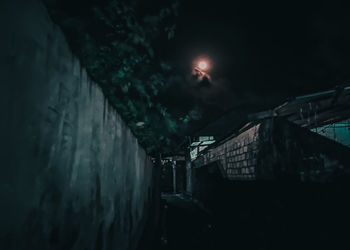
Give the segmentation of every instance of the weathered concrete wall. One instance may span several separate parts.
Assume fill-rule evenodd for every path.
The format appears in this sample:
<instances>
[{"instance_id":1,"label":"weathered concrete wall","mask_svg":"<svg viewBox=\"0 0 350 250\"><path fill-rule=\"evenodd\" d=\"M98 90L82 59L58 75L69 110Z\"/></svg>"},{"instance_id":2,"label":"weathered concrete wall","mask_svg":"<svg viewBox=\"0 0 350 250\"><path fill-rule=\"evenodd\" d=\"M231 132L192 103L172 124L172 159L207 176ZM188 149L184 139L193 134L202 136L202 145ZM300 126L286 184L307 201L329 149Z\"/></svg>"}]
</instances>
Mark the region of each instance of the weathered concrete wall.
<instances>
[{"instance_id":1,"label":"weathered concrete wall","mask_svg":"<svg viewBox=\"0 0 350 250\"><path fill-rule=\"evenodd\" d=\"M302 181L318 181L323 182L334 181L349 175L350 171L350 149L341 144L322 136L312 132L293 123L278 118L269 120L263 123L260 130L262 143L259 149L257 174L262 179L294 179ZM270 168L271 168L268 175L263 174L259 171Z\"/></svg>"},{"instance_id":2,"label":"weathered concrete wall","mask_svg":"<svg viewBox=\"0 0 350 250\"><path fill-rule=\"evenodd\" d=\"M86 72L81 68L77 59L73 57L62 33L51 21L44 6L35 0L2 0L0 4L0 107L1 111L0 132L0 164L1 168L0 179L1 204L0 211L0 249L119 249L134 249L138 243L153 197L152 181L153 167L146 154L119 116L107 103L100 88L88 79Z\"/></svg>"}]
</instances>

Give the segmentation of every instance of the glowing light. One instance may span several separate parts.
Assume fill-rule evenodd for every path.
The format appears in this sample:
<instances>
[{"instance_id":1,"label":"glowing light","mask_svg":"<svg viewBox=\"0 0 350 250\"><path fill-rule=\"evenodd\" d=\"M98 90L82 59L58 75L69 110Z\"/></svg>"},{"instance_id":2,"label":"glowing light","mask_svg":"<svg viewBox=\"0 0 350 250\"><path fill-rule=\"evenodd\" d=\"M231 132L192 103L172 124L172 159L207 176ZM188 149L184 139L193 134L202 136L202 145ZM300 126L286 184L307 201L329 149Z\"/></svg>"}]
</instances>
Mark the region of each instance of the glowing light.
<instances>
[{"instance_id":1,"label":"glowing light","mask_svg":"<svg viewBox=\"0 0 350 250\"><path fill-rule=\"evenodd\" d=\"M199 68L203 70L207 69L208 66L206 62L204 61L200 61L198 65Z\"/></svg>"}]
</instances>

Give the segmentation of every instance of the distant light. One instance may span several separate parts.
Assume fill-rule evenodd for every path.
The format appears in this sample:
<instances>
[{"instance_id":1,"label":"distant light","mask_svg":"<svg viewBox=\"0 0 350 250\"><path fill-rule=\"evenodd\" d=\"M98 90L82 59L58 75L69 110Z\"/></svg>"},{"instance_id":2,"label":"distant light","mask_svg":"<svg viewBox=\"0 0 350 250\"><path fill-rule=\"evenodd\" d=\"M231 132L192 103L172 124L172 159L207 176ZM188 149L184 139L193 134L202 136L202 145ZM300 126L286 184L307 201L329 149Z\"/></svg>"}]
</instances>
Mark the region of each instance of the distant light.
<instances>
[{"instance_id":1,"label":"distant light","mask_svg":"<svg viewBox=\"0 0 350 250\"><path fill-rule=\"evenodd\" d=\"M143 127L145 123L143 122L138 122L137 121L136 126L141 127Z\"/></svg>"},{"instance_id":2,"label":"distant light","mask_svg":"<svg viewBox=\"0 0 350 250\"><path fill-rule=\"evenodd\" d=\"M207 68L208 66L206 62L204 61L200 61L198 65L198 67L202 70L208 69Z\"/></svg>"}]
</instances>

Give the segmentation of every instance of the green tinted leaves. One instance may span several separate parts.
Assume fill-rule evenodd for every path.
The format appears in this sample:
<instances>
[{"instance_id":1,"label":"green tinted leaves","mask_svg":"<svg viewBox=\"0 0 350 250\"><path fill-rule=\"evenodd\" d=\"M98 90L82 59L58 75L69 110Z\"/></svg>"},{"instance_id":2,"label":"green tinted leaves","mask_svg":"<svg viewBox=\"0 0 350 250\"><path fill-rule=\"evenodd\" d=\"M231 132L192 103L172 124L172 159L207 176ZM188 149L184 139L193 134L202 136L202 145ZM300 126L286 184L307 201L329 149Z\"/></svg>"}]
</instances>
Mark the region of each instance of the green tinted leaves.
<instances>
[{"instance_id":1,"label":"green tinted leaves","mask_svg":"<svg viewBox=\"0 0 350 250\"><path fill-rule=\"evenodd\" d=\"M106 0L106 4L97 4L93 7L84 8L85 12L78 15L62 11L54 12L58 17L59 24L69 39L71 45L92 79L101 86L108 99L132 130L148 153L156 150L161 151L168 150L172 143L171 136L177 133L186 122L173 116L158 99L159 94L166 88L169 83L168 79L172 73L172 67L159 59L159 52L156 45L160 38L170 39L174 38L176 26L167 18L177 15L178 4L174 3L165 8L161 9L156 13L144 13L141 17L130 4L138 4L132 1Z\"/></svg>"}]
</instances>

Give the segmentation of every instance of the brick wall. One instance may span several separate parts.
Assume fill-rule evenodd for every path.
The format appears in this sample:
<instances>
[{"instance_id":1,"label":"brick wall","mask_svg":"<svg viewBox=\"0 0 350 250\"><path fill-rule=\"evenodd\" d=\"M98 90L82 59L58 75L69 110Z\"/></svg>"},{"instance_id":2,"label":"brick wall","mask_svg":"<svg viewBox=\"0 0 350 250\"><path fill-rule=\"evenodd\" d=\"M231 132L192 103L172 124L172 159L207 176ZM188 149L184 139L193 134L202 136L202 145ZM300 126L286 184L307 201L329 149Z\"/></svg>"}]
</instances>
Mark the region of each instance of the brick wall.
<instances>
[{"instance_id":1,"label":"brick wall","mask_svg":"<svg viewBox=\"0 0 350 250\"><path fill-rule=\"evenodd\" d=\"M215 162L219 164L225 178L229 180L254 180L258 179L269 180L281 178L290 178L303 180L305 175L309 176L312 180L319 180L332 179L335 173L339 174L349 168L349 149L340 144L298 126L290 122L279 119L268 119L224 141L218 145L206 151L203 155L196 159L194 165L200 167Z\"/></svg>"},{"instance_id":2,"label":"brick wall","mask_svg":"<svg viewBox=\"0 0 350 250\"><path fill-rule=\"evenodd\" d=\"M256 178L256 170L257 160L259 141L259 132L260 124L258 124L238 135L230 139L216 147L210 150L205 154L203 156L203 165L208 164L215 161L219 161L225 172L228 179L235 180L247 180Z\"/></svg>"}]
</instances>

